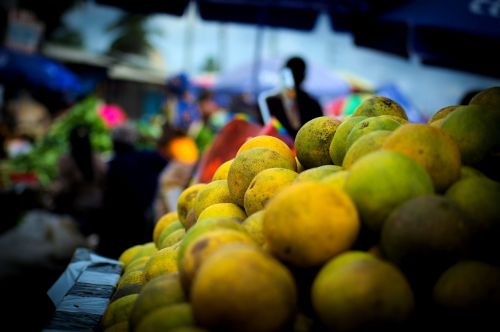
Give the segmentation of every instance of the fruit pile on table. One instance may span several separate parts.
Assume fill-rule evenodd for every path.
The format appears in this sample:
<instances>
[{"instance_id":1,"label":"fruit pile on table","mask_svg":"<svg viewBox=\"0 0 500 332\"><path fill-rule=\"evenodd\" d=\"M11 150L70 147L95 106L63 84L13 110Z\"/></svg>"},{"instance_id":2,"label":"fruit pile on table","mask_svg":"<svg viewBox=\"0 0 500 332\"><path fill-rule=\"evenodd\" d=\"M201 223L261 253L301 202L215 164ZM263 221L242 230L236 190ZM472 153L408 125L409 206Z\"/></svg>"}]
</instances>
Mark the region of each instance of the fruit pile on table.
<instances>
[{"instance_id":1,"label":"fruit pile on table","mask_svg":"<svg viewBox=\"0 0 500 332\"><path fill-rule=\"evenodd\" d=\"M468 105L447 106L437 111L427 124L409 123L404 110L392 100L379 96L368 98L348 117L341 120L325 116L306 122L296 136L294 151L274 136L256 136L243 144L234 158L220 166L210 183L189 185L178 198L177 211L166 214L157 221L151 241L125 250L119 259L124 265L123 273L101 323L103 330L111 331L419 331L430 326L449 329L463 328L499 330L498 316L500 312L500 150L500 86L479 92Z\"/></svg>"}]
</instances>

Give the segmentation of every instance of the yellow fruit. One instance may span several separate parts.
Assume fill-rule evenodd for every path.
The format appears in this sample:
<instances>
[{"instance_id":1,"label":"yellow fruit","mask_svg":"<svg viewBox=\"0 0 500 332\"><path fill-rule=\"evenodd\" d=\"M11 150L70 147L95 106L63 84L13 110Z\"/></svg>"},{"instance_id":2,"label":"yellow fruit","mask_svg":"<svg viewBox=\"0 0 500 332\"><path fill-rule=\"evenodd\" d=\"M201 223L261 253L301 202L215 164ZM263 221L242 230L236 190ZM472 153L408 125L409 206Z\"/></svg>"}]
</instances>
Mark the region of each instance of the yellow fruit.
<instances>
[{"instance_id":1,"label":"yellow fruit","mask_svg":"<svg viewBox=\"0 0 500 332\"><path fill-rule=\"evenodd\" d=\"M177 261L178 247L167 247L160 250L152 256L144 268L144 276L146 282L160 275L179 271L178 270L177 265Z\"/></svg>"},{"instance_id":2,"label":"yellow fruit","mask_svg":"<svg viewBox=\"0 0 500 332\"><path fill-rule=\"evenodd\" d=\"M294 153L292 151L288 146L288 145L278 138L271 136L266 135L262 135L251 138L242 144L236 155L237 156L243 152L257 147L268 148L273 150L277 152L285 158L290 161L290 169L295 171L297 167L296 165Z\"/></svg>"},{"instance_id":3,"label":"yellow fruit","mask_svg":"<svg viewBox=\"0 0 500 332\"><path fill-rule=\"evenodd\" d=\"M320 182L324 183L332 187L339 189L343 189L345 185L347 178L349 174L349 171L343 170L345 171L339 171L332 174L328 176L323 178Z\"/></svg>"},{"instance_id":4,"label":"yellow fruit","mask_svg":"<svg viewBox=\"0 0 500 332\"><path fill-rule=\"evenodd\" d=\"M222 218L234 218L244 220L247 216L245 212L237 205L233 203L217 203L219 204L214 204L206 208L199 216L197 220L197 223L203 222L203 220L209 219L217 217Z\"/></svg>"},{"instance_id":5,"label":"yellow fruit","mask_svg":"<svg viewBox=\"0 0 500 332\"><path fill-rule=\"evenodd\" d=\"M157 248L160 250L173 245L181 241L185 234L186 230L183 228L176 230L171 233L163 239L159 247Z\"/></svg>"},{"instance_id":6,"label":"yellow fruit","mask_svg":"<svg viewBox=\"0 0 500 332\"><path fill-rule=\"evenodd\" d=\"M228 181L224 180L217 180L205 185L203 188L201 188L195 198L193 207L195 211L196 220L204 209L214 204L221 203L233 203L233 200L230 194L228 186Z\"/></svg>"},{"instance_id":7,"label":"yellow fruit","mask_svg":"<svg viewBox=\"0 0 500 332\"><path fill-rule=\"evenodd\" d=\"M129 317L134 305L137 298L138 298L138 294L133 294L121 298L111 303L107 307L100 323L102 329L108 328L116 324L121 322L128 321Z\"/></svg>"},{"instance_id":8,"label":"yellow fruit","mask_svg":"<svg viewBox=\"0 0 500 332\"><path fill-rule=\"evenodd\" d=\"M262 171L269 168L284 168L293 170L290 165L290 161L274 150L267 148L253 148L243 152L236 156L229 171L227 183L233 201L242 207L244 206L244 195L248 187L255 176Z\"/></svg>"},{"instance_id":9,"label":"yellow fruit","mask_svg":"<svg viewBox=\"0 0 500 332\"><path fill-rule=\"evenodd\" d=\"M152 256L144 256L142 257L137 259L130 263L126 266L123 271L123 275L124 275L129 272L136 271L142 271L145 265L149 260L149 258Z\"/></svg>"},{"instance_id":10,"label":"yellow fruit","mask_svg":"<svg viewBox=\"0 0 500 332\"><path fill-rule=\"evenodd\" d=\"M500 86L492 87L483 90L479 92L470 99L469 105L478 105L486 107L496 111L497 116L500 115Z\"/></svg>"},{"instance_id":11,"label":"yellow fruit","mask_svg":"<svg viewBox=\"0 0 500 332\"><path fill-rule=\"evenodd\" d=\"M255 242L262 247L263 247L266 241L265 240L263 232L263 217L264 211L262 210L254 213L248 217L243 221L242 225Z\"/></svg>"},{"instance_id":12,"label":"yellow fruit","mask_svg":"<svg viewBox=\"0 0 500 332\"><path fill-rule=\"evenodd\" d=\"M338 120L328 116L321 116L313 119L305 123L298 131L295 140L296 156L305 169L324 165L333 164L329 154L329 148L338 126L342 123Z\"/></svg>"},{"instance_id":13,"label":"yellow fruit","mask_svg":"<svg viewBox=\"0 0 500 332\"><path fill-rule=\"evenodd\" d=\"M444 118L441 127L458 145L461 155L462 163L466 165L473 165L482 161L492 150L492 148L500 144L500 131L497 124L499 119L495 116L495 112L483 106L475 105L461 106Z\"/></svg>"},{"instance_id":14,"label":"yellow fruit","mask_svg":"<svg viewBox=\"0 0 500 332\"><path fill-rule=\"evenodd\" d=\"M362 136L353 143L349 148L345 155L343 162L343 167L348 170L357 160L366 155L381 148L383 144L392 132L393 131L381 130L376 130L366 134Z\"/></svg>"},{"instance_id":15,"label":"yellow fruit","mask_svg":"<svg viewBox=\"0 0 500 332\"><path fill-rule=\"evenodd\" d=\"M186 231L188 230L196 224L197 216L194 208L191 208L188 213L186 219L185 223L185 227Z\"/></svg>"},{"instance_id":16,"label":"yellow fruit","mask_svg":"<svg viewBox=\"0 0 500 332\"><path fill-rule=\"evenodd\" d=\"M432 283L449 266L464 256L468 250L467 222L462 213L452 201L441 196L433 195L426 195L417 197L407 201L394 210L383 225L380 243L384 257L398 265L408 278L414 278L420 284L430 281Z\"/></svg>"},{"instance_id":17,"label":"yellow fruit","mask_svg":"<svg viewBox=\"0 0 500 332\"><path fill-rule=\"evenodd\" d=\"M355 331L366 331L405 330L403 324L407 322L413 313L414 307L414 298L409 285L403 274L394 266L376 258L368 253L347 252L336 257L323 266L314 281L312 289L312 300L315 311L323 322L330 330L342 332Z\"/></svg>"},{"instance_id":18,"label":"yellow fruit","mask_svg":"<svg viewBox=\"0 0 500 332\"><path fill-rule=\"evenodd\" d=\"M203 183L190 186L183 191L179 197L177 203L177 209L180 221L184 226L187 230L186 223L187 215L191 208L193 208L196 197L199 191L207 185Z\"/></svg>"},{"instance_id":19,"label":"yellow fruit","mask_svg":"<svg viewBox=\"0 0 500 332\"><path fill-rule=\"evenodd\" d=\"M296 178L294 182L296 183L308 181L319 181L324 178L330 175L343 169L341 166L335 165L325 165L321 166L308 169L300 173Z\"/></svg>"},{"instance_id":20,"label":"yellow fruit","mask_svg":"<svg viewBox=\"0 0 500 332\"><path fill-rule=\"evenodd\" d=\"M200 327L194 326L182 326L184 327L178 327L168 331L171 332L211 332L207 330Z\"/></svg>"},{"instance_id":21,"label":"yellow fruit","mask_svg":"<svg viewBox=\"0 0 500 332\"><path fill-rule=\"evenodd\" d=\"M398 152L380 150L371 153L358 160L351 168L344 188L354 201L362 221L370 230L379 232L383 223L393 209L407 200L422 195L434 193L432 180L425 170L414 160Z\"/></svg>"},{"instance_id":22,"label":"yellow fruit","mask_svg":"<svg viewBox=\"0 0 500 332\"><path fill-rule=\"evenodd\" d=\"M330 145L329 150L329 154L334 164L341 166L343 163L344 156L347 151L346 146L346 141L349 134L352 129L356 124L367 118L364 116L358 116L356 117L351 117L348 119L344 119L342 123L338 127Z\"/></svg>"},{"instance_id":23,"label":"yellow fruit","mask_svg":"<svg viewBox=\"0 0 500 332\"><path fill-rule=\"evenodd\" d=\"M123 321L118 323L117 323L103 330L105 331L102 332L128 332L129 330L129 326L128 321Z\"/></svg>"},{"instance_id":24,"label":"yellow fruit","mask_svg":"<svg viewBox=\"0 0 500 332\"><path fill-rule=\"evenodd\" d=\"M293 185L280 192L269 204L265 210L263 228L265 237L269 245L271 252L281 259L299 267L308 267L319 266L337 254L350 248L356 239L359 231L360 225L356 209L351 199L343 190L334 188L322 183L306 182Z\"/></svg>"},{"instance_id":25,"label":"yellow fruit","mask_svg":"<svg viewBox=\"0 0 500 332\"><path fill-rule=\"evenodd\" d=\"M175 328L183 326L190 326L195 325L192 312L191 305L188 303L179 303L163 307L161 307L147 314L140 322L135 330L137 332L147 332L170 331Z\"/></svg>"},{"instance_id":26,"label":"yellow fruit","mask_svg":"<svg viewBox=\"0 0 500 332\"><path fill-rule=\"evenodd\" d=\"M154 227L153 236L153 242L157 243L159 237L164 228L172 223L177 220L178 220L178 216L177 211L173 211L168 213L167 213L160 218L157 222Z\"/></svg>"},{"instance_id":27,"label":"yellow fruit","mask_svg":"<svg viewBox=\"0 0 500 332\"><path fill-rule=\"evenodd\" d=\"M450 113L457 109L459 107L464 105L450 105L452 106L447 106L440 109L428 120L428 124L430 124L438 120L443 119Z\"/></svg>"},{"instance_id":28,"label":"yellow fruit","mask_svg":"<svg viewBox=\"0 0 500 332\"><path fill-rule=\"evenodd\" d=\"M447 191L445 196L454 202L459 207L463 214L469 221L469 230L473 239L473 251L474 256L480 259L500 263L500 258L497 253L500 252L500 244L498 240L500 236L500 183L492 180L486 177L472 176L458 181L451 186Z\"/></svg>"},{"instance_id":29,"label":"yellow fruit","mask_svg":"<svg viewBox=\"0 0 500 332\"><path fill-rule=\"evenodd\" d=\"M370 117L366 119L361 121L354 126L348 136L347 136L345 148L346 148L346 153L355 141L361 137L371 132L381 130L385 130L392 131L402 125L390 117L381 115L383 116Z\"/></svg>"},{"instance_id":30,"label":"yellow fruit","mask_svg":"<svg viewBox=\"0 0 500 332\"><path fill-rule=\"evenodd\" d=\"M199 224L195 224L185 235L180 245L178 255L178 265L180 265L183 258L186 250L189 245L200 236L205 233L217 229L230 229L237 230L242 232L246 232L244 228L241 224L239 219L231 218L214 218L210 219L207 219L203 222Z\"/></svg>"},{"instance_id":31,"label":"yellow fruit","mask_svg":"<svg viewBox=\"0 0 500 332\"><path fill-rule=\"evenodd\" d=\"M145 276L143 271L141 270L137 270L139 271L131 271L126 273L121 276L119 280L117 285L117 289L119 289L127 285L137 284L138 285L143 285L145 281Z\"/></svg>"},{"instance_id":32,"label":"yellow fruit","mask_svg":"<svg viewBox=\"0 0 500 332\"><path fill-rule=\"evenodd\" d=\"M187 247L182 260L180 261L179 270L182 284L186 292L188 293L192 283L199 269L208 258L215 252L222 247L231 243L245 243L253 246L255 243L251 237L245 233L230 229L220 229L218 230L212 230L201 235L196 239Z\"/></svg>"},{"instance_id":33,"label":"yellow fruit","mask_svg":"<svg viewBox=\"0 0 500 332\"><path fill-rule=\"evenodd\" d=\"M452 266L443 273L435 285L433 291L433 296L434 302L439 310L438 313L449 319L445 322L454 322L456 325L451 325L462 331L464 327L474 329L480 331L486 331L491 330L493 326L498 326L498 313L500 309L500 267L488 264L484 262L468 260L460 262Z\"/></svg>"},{"instance_id":34,"label":"yellow fruit","mask_svg":"<svg viewBox=\"0 0 500 332\"><path fill-rule=\"evenodd\" d=\"M295 160L297 167L297 172L299 173L303 171L304 169L304 168L300 163L300 162L295 155Z\"/></svg>"},{"instance_id":35,"label":"yellow fruit","mask_svg":"<svg viewBox=\"0 0 500 332\"><path fill-rule=\"evenodd\" d=\"M371 96L371 97L364 99L354 112L352 116L360 116L373 117L383 115L391 115L399 117L408 120L406 113L402 107L398 103L391 99L386 97L380 96Z\"/></svg>"},{"instance_id":36,"label":"yellow fruit","mask_svg":"<svg viewBox=\"0 0 500 332\"><path fill-rule=\"evenodd\" d=\"M475 176L484 177L485 175L480 171L470 166L465 166L465 165L461 167L460 171L460 175L459 180L460 180L464 179L468 177Z\"/></svg>"},{"instance_id":37,"label":"yellow fruit","mask_svg":"<svg viewBox=\"0 0 500 332\"><path fill-rule=\"evenodd\" d=\"M225 246L212 255L204 264L199 271L192 288L191 299L195 319L200 325L212 330L250 332L280 331L293 316L295 312L297 300L297 293L295 284L291 274L280 262L256 248L241 244Z\"/></svg>"},{"instance_id":38,"label":"yellow fruit","mask_svg":"<svg viewBox=\"0 0 500 332\"><path fill-rule=\"evenodd\" d=\"M442 126L443 121L444 123L445 118L446 117L442 118L441 118L430 123L429 125L437 128L441 128Z\"/></svg>"},{"instance_id":39,"label":"yellow fruit","mask_svg":"<svg viewBox=\"0 0 500 332\"><path fill-rule=\"evenodd\" d=\"M162 244L166 238L170 236L173 233L184 228L183 224L178 220L174 221L164 228L158 237L156 242L155 243L157 249L158 249L162 248Z\"/></svg>"},{"instance_id":40,"label":"yellow fruit","mask_svg":"<svg viewBox=\"0 0 500 332\"><path fill-rule=\"evenodd\" d=\"M142 288L143 284L128 284L118 288L116 288L112 295L111 300L110 298L110 303L115 301L122 297L134 294L138 294Z\"/></svg>"},{"instance_id":41,"label":"yellow fruit","mask_svg":"<svg viewBox=\"0 0 500 332\"><path fill-rule=\"evenodd\" d=\"M133 258L131 258L125 266L125 269L127 269L129 265L133 263L136 259L139 259L143 257L150 256L156 252L157 250L156 246L154 242L149 242L144 244L143 244L141 248L136 254Z\"/></svg>"},{"instance_id":42,"label":"yellow fruit","mask_svg":"<svg viewBox=\"0 0 500 332\"><path fill-rule=\"evenodd\" d=\"M244 206L247 216L263 209L269 200L284 188L292 184L297 176L297 173L291 170L282 168L270 168L260 172L253 178L244 195Z\"/></svg>"},{"instance_id":43,"label":"yellow fruit","mask_svg":"<svg viewBox=\"0 0 500 332\"><path fill-rule=\"evenodd\" d=\"M424 124L406 124L396 129L387 139L383 145L382 149L399 152L411 158L424 168L430 176L437 192L444 192L448 187L458 179L460 175L461 159L459 149L457 145L443 130Z\"/></svg>"},{"instance_id":44,"label":"yellow fruit","mask_svg":"<svg viewBox=\"0 0 500 332\"><path fill-rule=\"evenodd\" d=\"M151 280L144 285L135 303L129 319L132 330L135 329L146 315L159 308L187 301L181 286L178 273L170 273L161 275Z\"/></svg>"},{"instance_id":45,"label":"yellow fruit","mask_svg":"<svg viewBox=\"0 0 500 332\"><path fill-rule=\"evenodd\" d=\"M219 166L215 172L212 178L212 181L223 180L227 180L227 176L231 165L233 161L233 159L230 159Z\"/></svg>"},{"instance_id":46,"label":"yellow fruit","mask_svg":"<svg viewBox=\"0 0 500 332\"><path fill-rule=\"evenodd\" d=\"M141 250L142 246L143 245L135 245L125 250L120 256L118 260L124 265L125 265Z\"/></svg>"}]
</instances>

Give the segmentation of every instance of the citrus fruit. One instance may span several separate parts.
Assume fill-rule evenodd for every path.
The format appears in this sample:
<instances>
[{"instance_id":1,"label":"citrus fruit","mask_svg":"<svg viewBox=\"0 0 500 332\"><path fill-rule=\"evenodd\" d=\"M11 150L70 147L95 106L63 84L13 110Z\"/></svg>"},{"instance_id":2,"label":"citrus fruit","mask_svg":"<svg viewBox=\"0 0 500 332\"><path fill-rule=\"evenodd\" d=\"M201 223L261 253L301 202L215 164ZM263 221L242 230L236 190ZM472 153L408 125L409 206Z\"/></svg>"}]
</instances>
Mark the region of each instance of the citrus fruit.
<instances>
[{"instance_id":1,"label":"citrus fruit","mask_svg":"<svg viewBox=\"0 0 500 332\"><path fill-rule=\"evenodd\" d=\"M179 303L161 307L148 313L139 323L134 331L141 332L148 332L169 331L175 328L185 326L191 326L195 325L193 317L191 305L188 303Z\"/></svg>"},{"instance_id":2,"label":"citrus fruit","mask_svg":"<svg viewBox=\"0 0 500 332\"><path fill-rule=\"evenodd\" d=\"M232 162L233 162L233 159L230 159L220 165L215 172L212 178L212 181L221 180L227 180L227 176Z\"/></svg>"},{"instance_id":3,"label":"citrus fruit","mask_svg":"<svg viewBox=\"0 0 500 332\"><path fill-rule=\"evenodd\" d=\"M387 138L391 135L392 131L382 130L375 130L377 131L370 132L362 136L353 143L349 148L345 155L343 162L343 167L348 170L355 162L363 156L369 153L380 149Z\"/></svg>"},{"instance_id":4,"label":"citrus fruit","mask_svg":"<svg viewBox=\"0 0 500 332\"><path fill-rule=\"evenodd\" d=\"M146 282L160 275L168 273L177 272L177 259L178 247L167 247L160 250L152 256L148 262L145 266L143 271L144 273L144 277Z\"/></svg>"},{"instance_id":5,"label":"citrus fruit","mask_svg":"<svg viewBox=\"0 0 500 332\"><path fill-rule=\"evenodd\" d=\"M233 200L230 194L228 186L228 182L225 180L218 180L207 184L201 188L198 192L194 201L193 206L196 216L196 220L203 210L211 205L218 203L233 203Z\"/></svg>"},{"instance_id":6,"label":"citrus fruit","mask_svg":"<svg viewBox=\"0 0 500 332\"><path fill-rule=\"evenodd\" d=\"M172 273L168 274L163 274L151 280L144 285L136 300L129 319L130 325L133 330L146 315L156 309L174 304L185 302L186 299L182 288L180 282L178 273Z\"/></svg>"},{"instance_id":7,"label":"citrus fruit","mask_svg":"<svg viewBox=\"0 0 500 332\"><path fill-rule=\"evenodd\" d=\"M252 214L245 219L242 223L242 225L247 232L257 244L263 247L265 243L265 240L263 232L263 217L264 211L260 210Z\"/></svg>"},{"instance_id":8,"label":"citrus fruit","mask_svg":"<svg viewBox=\"0 0 500 332\"><path fill-rule=\"evenodd\" d=\"M215 252L223 246L232 243L238 243L255 244L252 238L248 235L246 233L230 229L220 229L207 232L201 235L189 244L184 253L183 259L180 261L179 270L182 284L187 293L189 293L190 286L199 269L208 258Z\"/></svg>"},{"instance_id":9,"label":"citrus fruit","mask_svg":"<svg viewBox=\"0 0 500 332\"><path fill-rule=\"evenodd\" d=\"M380 150L371 153L358 160L351 168L345 184L345 190L354 201L363 223L371 230L377 232L382 228L382 224L394 208L407 200L421 195L430 194L434 192L431 178L423 168L411 158L397 152Z\"/></svg>"},{"instance_id":10,"label":"citrus fruit","mask_svg":"<svg viewBox=\"0 0 500 332\"><path fill-rule=\"evenodd\" d=\"M244 195L244 207L248 216L263 209L269 200L284 188L292 184L297 177L297 173L291 170L283 168L270 168L260 172L253 178Z\"/></svg>"},{"instance_id":11,"label":"citrus fruit","mask_svg":"<svg viewBox=\"0 0 500 332\"><path fill-rule=\"evenodd\" d=\"M447 268L468 254L469 236L467 229L467 222L462 213L452 201L444 197L435 195L425 195L408 200L394 210L383 225L380 243L384 257L398 265L409 278L419 279L418 282L422 284L429 281L433 284L437 277Z\"/></svg>"},{"instance_id":12,"label":"citrus fruit","mask_svg":"<svg viewBox=\"0 0 500 332\"><path fill-rule=\"evenodd\" d=\"M179 220L178 216L177 211L173 211L163 215L163 216L159 218L154 227L153 234L153 242L157 243L159 237L164 228L174 222L174 221Z\"/></svg>"},{"instance_id":13,"label":"citrus fruit","mask_svg":"<svg viewBox=\"0 0 500 332\"><path fill-rule=\"evenodd\" d=\"M305 123L299 130L295 138L295 145L297 157L301 164L305 169L331 164L333 163L329 154L329 148L337 128L341 122L334 118L327 116L321 116L313 119Z\"/></svg>"},{"instance_id":14,"label":"citrus fruit","mask_svg":"<svg viewBox=\"0 0 500 332\"><path fill-rule=\"evenodd\" d=\"M367 118L364 116L358 116L354 117L350 117L349 119L344 119L342 123L338 127L329 147L329 154L334 164L341 166L343 163L344 156L347 151L346 146L346 141L349 134L353 127L358 123Z\"/></svg>"},{"instance_id":15,"label":"citrus fruit","mask_svg":"<svg viewBox=\"0 0 500 332\"><path fill-rule=\"evenodd\" d=\"M290 169L295 171L296 169L295 155L288 145L278 138L273 136L264 135L260 135L249 139L245 143L241 145L236 155L237 156L243 152L258 147L268 148L273 150L277 152L289 161L290 165Z\"/></svg>"},{"instance_id":16,"label":"citrus fruit","mask_svg":"<svg viewBox=\"0 0 500 332\"><path fill-rule=\"evenodd\" d=\"M430 124L438 120L443 119L450 113L457 109L459 107L464 105L449 105L451 106L447 106L440 109L435 113L433 115L428 121L428 124Z\"/></svg>"},{"instance_id":17,"label":"citrus fruit","mask_svg":"<svg viewBox=\"0 0 500 332\"><path fill-rule=\"evenodd\" d=\"M363 100L359 106L354 110L353 116L360 116L373 117L383 115L391 115L399 117L408 120L406 113L402 107L395 101L389 98L382 96L375 95L367 98Z\"/></svg>"},{"instance_id":18,"label":"citrus fruit","mask_svg":"<svg viewBox=\"0 0 500 332\"><path fill-rule=\"evenodd\" d=\"M443 119L441 127L457 144L459 148L463 165L473 165L479 163L491 152L493 147L498 145L500 141L500 132L497 125L498 121L493 115L493 111L483 106L475 105L466 105L458 108Z\"/></svg>"},{"instance_id":19,"label":"citrus fruit","mask_svg":"<svg viewBox=\"0 0 500 332\"><path fill-rule=\"evenodd\" d=\"M374 131L385 130L392 131L401 125L399 122L390 117L381 115L383 116L369 117L361 121L354 126L347 137L345 146L346 150L346 153L355 141L364 135Z\"/></svg>"},{"instance_id":20,"label":"citrus fruit","mask_svg":"<svg viewBox=\"0 0 500 332\"><path fill-rule=\"evenodd\" d=\"M129 317L134 305L137 298L138 298L138 294L130 294L132 295L125 296L109 304L105 311L100 324L101 328L105 329L111 326L124 321L128 321Z\"/></svg>"},{"instance_id":21,"label":"citrus fruit","mask_svg":"<svg viewBox=\"0 0 500 332\"><path fill-rule=\"evenodd\" d=\"M483 262L468 260L459 262L452 266L443 273L435 285L433 291L433 298L438 310L439 317L443 317L445 325L459 330L468 329L485 331L498 328L498 313L500 309L500 267Z\"/></svg>"},{"instance_id":22,"label":"citrus fruit","mask_svg":"<svg viewBox=\"0 0 500 332\"><path fill-rule=\"evenodd\" d=\"M210 206L205 209L199 216L196 223L199 223L206 219L217 217L224 218L236 218L242 220L246 218L245 212L237 205L233 203L218 203Z\"/></svg>"},{"instance_id":23,"label":"citrus fruit","mask_svg":"<svg viewBox=\"0 0 500 332\"><path fill-rule=\"evenodd\" d=\"M199 183L201 184L196 184L189 187L183 190L179 197L177 201L177 209L180 221L186 229L186 221L187 215L191 208L193 208L196 197L199 191L207 185L203 183Z\"/></svg>"},{"instance_id":24,"label":"citrus fruit","mask_svg":"<svg viewBox=\"0 0 500 332\"><path fill-rule=\"evenodd\" d=\"M436 191L441 192L445 191L449 186L460 177L461 158L459 149L457 145L443 130L424 124L406 124L396 129L386 140L382 148L386 150L396 151L406 155L414 160L425 169L432 179Z\"/></svg>"},{"instance_id":25,"label":"citrus fruit","mask_svg":"<svg viewBox=\"0 0 500 332\"><path fill-rule=\"evenodd\" d=\"M469 230L471 234L474 257L488 260L494 262L500 262L498 255L500 248L500 244L498 238L500 235L500 204L500 183L492 180L486 177L472 176L458 181L451 186L447 191L445 196L454 202L460 209L465 217L469 219Z\"/></svg>"},{"instance_id":26,"label":"citrus fruit","mask_svg":"<svg viewBox=\"0 0 500 332\"><path fill-rule=\"evenodd\" d=\"M323 178L328 176L343 169L341 166L335 165L322 165L324 166L315 167L305 170L298 174L294 182L296 183L300 182L311 181L319 181Z\"/></svg>"},{"instance_id":27,"label":"citrus fruit","mask_svg":"<svg viewBox=\"0 0 500 332\"><path fill-rule=\"evenodd\" d=\"M265 210L263 226L264 235L271 251L277 257L298 267L308 267L319 266L335 255L350 248L356 239L360 225L356 209L350 197L341 189L332 188L324 183L314 182L303 182L286 188L271 200Z\"/></svg>"},{"instance_id":28,"label":"citrus fruit","mask_svg":"<svg viewBox=\"0 0 500 332\"><path fill-rule=\"evenodd\" d=\"M267 148L262 148L256 147L243 152L236 156L229 171L227 183L233 200L235 202L242 207L244 206L244 196L247 189L254 177L263 170L270 168L284 168L292 170L289 160L274 150Z\"/></svg>"},{"instance_id":29,"label":"citrus fruit","mask_svg":"<svg viewBox=\"0 0 500 332\"><path fill-rule=\"evenodd\" d=\"M226 245L209 257L200 269L192 287L191 299L195 321L208 329L247 332L279 331L292 318L295 311L297 300L296 288L292 275L280 262L255 247L242 244Z\"/></svg>"},{"instance_id":30,"label":"citrus fruit","mask_svg":"<svg viewBox=\"0 0 500 332\"><path fill-rule=\"evenodd\" d=\"M383 331L398 328L402 330L403 324L408 321L413 313L415 304L411 289L404 275L394 266L367 253L347 252L336 257L323 266L314 281L312 289L312 298L314 309L323 323L333 331Z\"/></svg>"}]
</instances>

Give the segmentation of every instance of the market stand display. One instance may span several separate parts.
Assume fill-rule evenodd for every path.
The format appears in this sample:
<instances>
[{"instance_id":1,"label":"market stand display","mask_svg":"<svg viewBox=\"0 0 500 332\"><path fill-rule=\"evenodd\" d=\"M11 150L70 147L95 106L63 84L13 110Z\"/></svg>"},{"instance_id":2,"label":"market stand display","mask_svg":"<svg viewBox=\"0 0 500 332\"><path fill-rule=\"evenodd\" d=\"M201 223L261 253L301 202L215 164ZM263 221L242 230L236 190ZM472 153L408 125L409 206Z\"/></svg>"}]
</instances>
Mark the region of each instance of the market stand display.
<instances>
[{"instance_id":1,"label":"market stand display","mask_svg":"<svg viewBox=\"0 0 500 332\"><path fill-rule=\"evenodd\" d=\"M392 100L373 98L361 104L351 118L361 117L357 123L322 116L303 125L295 139L296 159L287 158L293 151L281 149L287 144L276 138L255 138L262 143L249 149L239 149L224 172L215 171L213 180L188 187L180 197L176 210L158 219L151 242L137 245L124 251L119 260L124 267L98 328L106 330L156 331L160 330L225 331L417 331L431 325L440 328L497 328L496 314L500 308L500 263L498 238L500 234L500 185L497 172L483 166L497 159L500 142L500 88L492 88L479 93L470 103L438 114L427 124L408 123L400 106ZM343 163L349 151L361 143L365 144L347 166ZM288 179L263 175L273 169L284 169ZM381 140L363 139L381 130L390 132ZM342 147L344 152L339 156L331 146ZM253 188L265 188L257 195ZM263 208L255 211L256 201Z\"/></svg>"}]
</instances>

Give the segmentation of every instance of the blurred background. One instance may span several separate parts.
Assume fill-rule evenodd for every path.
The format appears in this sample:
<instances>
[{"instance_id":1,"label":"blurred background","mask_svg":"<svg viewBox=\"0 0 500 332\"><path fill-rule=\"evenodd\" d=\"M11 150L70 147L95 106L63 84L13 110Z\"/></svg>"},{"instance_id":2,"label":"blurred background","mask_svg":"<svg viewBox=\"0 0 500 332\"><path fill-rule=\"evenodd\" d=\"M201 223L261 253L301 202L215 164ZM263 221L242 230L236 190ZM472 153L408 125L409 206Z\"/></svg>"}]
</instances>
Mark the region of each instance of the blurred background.
<instances>
[{"instance_id":1,"label":"blurred background","mask_svg":"<svg viewBox=\"0 0 500 332\"><path fill-rule=\"evenodd\" d=\"M341 118L351 113L366 96L377 94L389 97L401 104L412 122L425 122L442 107L467 103L476 91L500 84L500 0L178 0L174 1L64 0L49 1L1 0L0 5L0 270L2 279L24 283L27 273L45 271L37 284L26 278L26 294L36 292L41 303L49 304L44 293L64 268L77 246L96 247L95 233L100 233L74 210L59 210L57 205L64 168L64 156L75 155L70 133L83 124L89 134L91 150L102 159L104 177L108 175L106 168L117 154L114 130L124 125L134 130L134 148L155 151L168 163L174 160L184 165L195 165L219 129L236 115L258 126L265 126L263 112L258 103L259 96L283 87L280 70L287 59L295 55L305 60L307 67L304 89L320 102L323 114ZM152 180L151 195L173 184L183 189L196 172L196 168L184 167L185 179L162 180L158 171ZM151 198L143 222L150 225L173 204L165 201L162 209L155 207ZM10 283L1 281L12 296L12 313L24 310L24 299ZM39 311L25 328L39 330L52 310ZM173 138L192 138L193 152L185 140L171 148ZM106 208L99 204L94 222L98 220ZM87 186L87 172L75 178ZM249 133L257 133L260 127L246 127ZM106 196L107 187L94 187ZM89 178L97 180L97 167Z\"/></svg>"}]
</instances>

